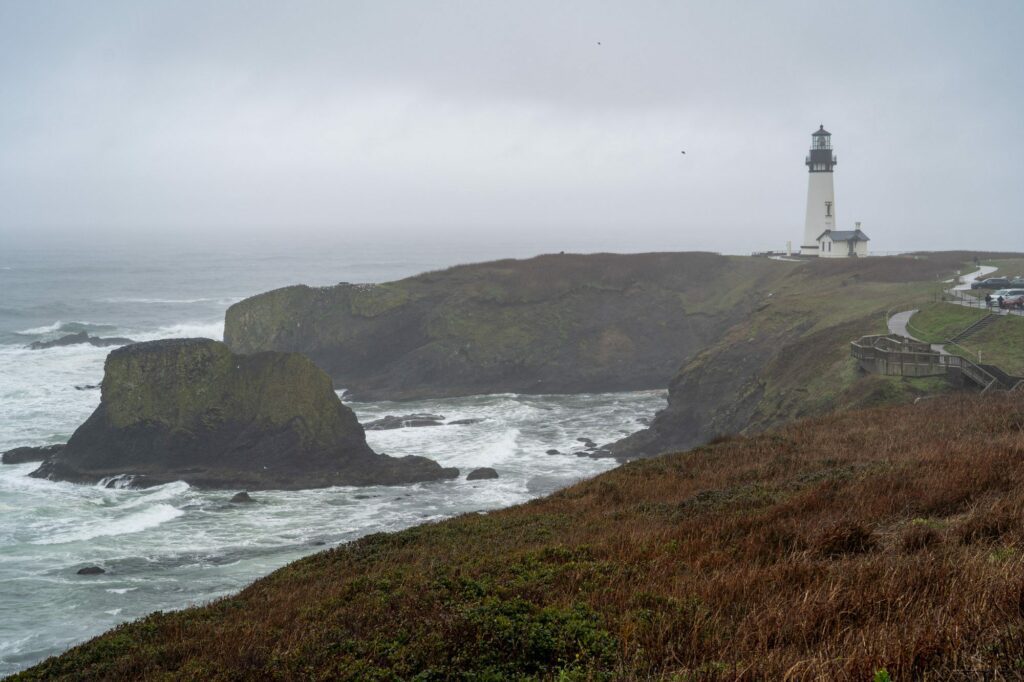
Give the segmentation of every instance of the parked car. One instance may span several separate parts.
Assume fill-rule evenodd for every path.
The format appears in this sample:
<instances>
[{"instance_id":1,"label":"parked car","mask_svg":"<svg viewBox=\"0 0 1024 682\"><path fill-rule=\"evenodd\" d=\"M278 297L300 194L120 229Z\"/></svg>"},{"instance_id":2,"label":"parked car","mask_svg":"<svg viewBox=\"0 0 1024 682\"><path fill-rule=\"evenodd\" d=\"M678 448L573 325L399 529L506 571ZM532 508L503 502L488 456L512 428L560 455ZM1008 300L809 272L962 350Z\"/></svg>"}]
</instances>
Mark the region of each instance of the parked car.
<instances>
[{"instance_id":1,"label":"parked car","mask_svg":"<svg viewBox=\"0 0 1024 682\"><path fill-rule=\"evenodd\" d=\"M1014 296L1012 295L1004 297L1000 307L1006 309L1024 309L1024 294Z\"/></svg>"},{"instance_id":2,"label":"parked car","mask_svg":"<svg viewBox=\"0 0 1024 682\"><path fill-rule=\"evenodd\" d=\"M996 290L1009 287L1012 285L1008 278L1003 277L1001 278L990 278L983 280L971 282L971 289L991 289Z\"/></svg>"}]
</instances>

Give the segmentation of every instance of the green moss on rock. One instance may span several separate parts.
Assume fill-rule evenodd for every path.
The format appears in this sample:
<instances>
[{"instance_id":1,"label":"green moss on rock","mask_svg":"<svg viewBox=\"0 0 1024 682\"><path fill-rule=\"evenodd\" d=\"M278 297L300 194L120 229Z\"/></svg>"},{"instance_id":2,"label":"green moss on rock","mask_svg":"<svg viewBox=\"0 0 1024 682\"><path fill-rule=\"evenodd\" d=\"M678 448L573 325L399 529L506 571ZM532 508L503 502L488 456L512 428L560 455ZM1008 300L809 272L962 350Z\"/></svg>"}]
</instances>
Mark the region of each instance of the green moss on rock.
<instances>
[{"instance_id":1,"label":"green moss on rock","mask_svg":"<svg viewBox=\"0 0 1024 682\"><path fill-rule=\"evenodd\" d=\"M245 356L233 354L224 343L206 339L177 339L130 345L111 353L106 360L100 406L72 437L65 449L45 462L33 475L88 483L123 474L134 476L139 485L156 484L179 479L201 487L296 488L337 485L402 483L455 477L458 470L442 468L434 461L418 457L398 459L377 455L370 449L354 413L339 401L329 376L303 356L293 353L268 352Z\"/></svg>"}]
</instances>

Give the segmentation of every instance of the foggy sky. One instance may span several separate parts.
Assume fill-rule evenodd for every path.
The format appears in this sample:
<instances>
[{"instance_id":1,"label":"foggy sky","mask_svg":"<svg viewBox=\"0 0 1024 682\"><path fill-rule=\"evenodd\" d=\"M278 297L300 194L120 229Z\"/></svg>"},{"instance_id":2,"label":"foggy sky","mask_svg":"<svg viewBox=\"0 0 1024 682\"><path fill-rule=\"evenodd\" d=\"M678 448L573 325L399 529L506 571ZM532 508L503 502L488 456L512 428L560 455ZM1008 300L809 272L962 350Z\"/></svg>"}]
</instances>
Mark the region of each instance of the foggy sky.
<instances>
[{"instance_id":1,"label":"foggy sky","mask_svg":"<svg viewBox=\"0 0 1024 682\"><path fill-rule=\"evenodd\" d=\"M68 234L322 234L437 235L475 239L527 235L543 246L704 249L741 253L799 243L802 236L810 135L822 122L833 134L837 214L841 228L861 220L875 250L970 248L1024 250L1024 229L1019 208L1024 162L1024 2L616 2L583 1L417 2L55 2L0 3L0 238Z\"/></svg>"}]
</instances>

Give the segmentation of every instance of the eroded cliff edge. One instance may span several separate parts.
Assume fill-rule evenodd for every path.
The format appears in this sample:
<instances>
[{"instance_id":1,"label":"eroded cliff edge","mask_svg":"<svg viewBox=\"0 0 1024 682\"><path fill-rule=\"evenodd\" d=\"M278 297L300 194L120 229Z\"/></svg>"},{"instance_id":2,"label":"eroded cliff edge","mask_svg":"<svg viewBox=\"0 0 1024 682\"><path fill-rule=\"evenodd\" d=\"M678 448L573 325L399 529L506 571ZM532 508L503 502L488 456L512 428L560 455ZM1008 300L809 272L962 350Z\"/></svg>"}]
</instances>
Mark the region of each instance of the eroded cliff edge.
<instances>
[{"instance_id":1,"label":"eroded cliff edge","mask_svg":"<svg viewBox=\"0 0 1024 682\"><path fill-rule=\"evenodd\" d=\"M205 488L292 489L345 485L400 484L455 477L458 472L423 457L392 458L372 452L354 413L339 401L329 376L301 354L270 352L244 356L234 354L222 343L207 339L175 339L135 344L115 350L107 356L100 406L73 434L66 447L46 459L33 476L90 484L112 477L129 476L133 485L146 486L180 480Z\"/></svg>"},{"instance_id":2,"label":"eroded cliff edge","mask_svg":"<svg viewBox=\"0 0 1024 682\"><path fill-rule=\"evenodd\" d=\"M1008 255L961 252L940 252L844 260L811 259L776 281L759 306L681 366L669 384L668 406L646 428L608 447L610 453L621 458L645 457L686 449L732 433L751 434L791 421L836 410L904 402L953 389L940 378L906 379L860 373L849 353L849 342L863 335L887 333L886 320L891 313L911 309L938 298L959 269L964 271L974 258Z\"/></svg>"},{"instance_id":3,"label":"eroded cliff edge","mask_svg":"<svg viewBox=\"0 0 1024 682\"><path fill-rule=\"evenodd\" d=\"M378 285L294 286L261 294L232 305L226 313L225 341L234 352L293 351L308 356L356 399L408 399L506 392L529 393L574 393L664 388L681 365L758 307L768 286L798 264L704 253L650 253L646 254L562 254L461 266Z\"/></svg>"}]
</instances>

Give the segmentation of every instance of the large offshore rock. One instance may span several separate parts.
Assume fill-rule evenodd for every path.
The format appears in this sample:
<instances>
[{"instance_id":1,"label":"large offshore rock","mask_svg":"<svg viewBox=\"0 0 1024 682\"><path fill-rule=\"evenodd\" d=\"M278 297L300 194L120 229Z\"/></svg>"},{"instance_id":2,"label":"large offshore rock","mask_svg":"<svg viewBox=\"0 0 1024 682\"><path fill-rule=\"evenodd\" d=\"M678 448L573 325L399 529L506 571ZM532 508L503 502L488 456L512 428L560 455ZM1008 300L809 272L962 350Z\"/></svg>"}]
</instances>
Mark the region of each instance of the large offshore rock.
<instances>
[{"instance_id":1,"label":"large offshore rock","mask_svg":"<svg viewBox=\"0 0 1024 682\"><path fill-rule=\"evenodd\" d=\"M88 420L77 429L63 450L46 460L32 476L87 483L123 475L133 476L132 485L146 486L180 479L198 487L248 489L293 489L342 485L398 484L457 477L458 472L421 457L393 458L373 453L353 412L339 401L329 376L300 354L273 352L244 356L235 355L222 343L207 339L176 339L135 344L113 351L106 360L100 404Z\"/></svg>"}]
</instances>

